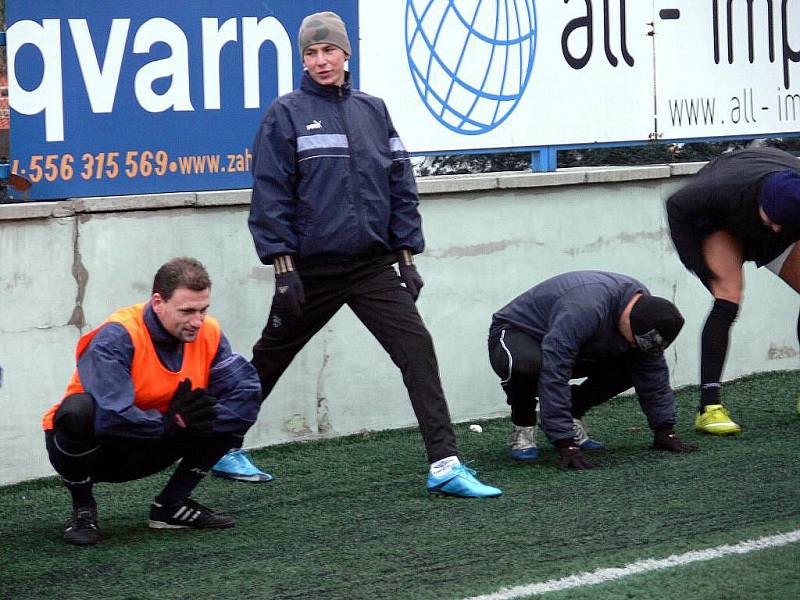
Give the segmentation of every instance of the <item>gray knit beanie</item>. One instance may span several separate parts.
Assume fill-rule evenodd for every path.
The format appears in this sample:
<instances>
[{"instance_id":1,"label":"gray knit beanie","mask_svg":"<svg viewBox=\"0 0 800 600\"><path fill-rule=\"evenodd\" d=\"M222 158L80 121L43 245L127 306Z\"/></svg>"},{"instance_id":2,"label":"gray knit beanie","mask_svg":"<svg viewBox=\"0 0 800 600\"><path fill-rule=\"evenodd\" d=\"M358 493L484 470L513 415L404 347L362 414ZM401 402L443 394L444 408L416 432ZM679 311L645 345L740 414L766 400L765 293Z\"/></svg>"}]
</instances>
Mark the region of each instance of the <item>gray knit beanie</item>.
<instances>
[{"instance_id":1,"label":"gray knit beanie","mask_svg":"<svg viewBox=\"0 0 800 600\"><path fill-rule=\"evenodd\" d=\"M298 35L298 44L301 56L309 46L320 43L329 43L342 49L349 58L351 54L351 48L344 22L336 13L327 11L309 15L304 18L301 24Z\"/></svg>"}]
</instances>

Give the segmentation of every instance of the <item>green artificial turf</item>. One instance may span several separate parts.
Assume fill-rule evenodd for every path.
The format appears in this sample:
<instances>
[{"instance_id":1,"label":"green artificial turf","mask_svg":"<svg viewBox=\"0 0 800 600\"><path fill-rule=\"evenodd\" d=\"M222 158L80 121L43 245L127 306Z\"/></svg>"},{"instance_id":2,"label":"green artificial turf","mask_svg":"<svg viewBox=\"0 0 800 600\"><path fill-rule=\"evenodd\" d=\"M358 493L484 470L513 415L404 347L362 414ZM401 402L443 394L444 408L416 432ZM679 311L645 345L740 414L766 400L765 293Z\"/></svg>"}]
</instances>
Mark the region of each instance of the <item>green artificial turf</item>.
<instances>
[{"instance_id":1,"label":"green artificial turf","mask_svg":"<svg viewBox=\"0 0 800 600\"><path fill-rule=\"evenodd\" d=\"M373 433L319 442L278 445L251 453L255 461L277 479L262 486L208 478L193 497L238 519L236 528L216 531L148 530L147 506L166 480L167 472L138 482L96 485L103 541L94 548L65 546L60 535L70 508L66 492L54 477L0 488L0 599L143 598L460 598L609 567L791 531L800 527L800 467L797 460L800 430L795 404L800 388L800 371L762 374L725 385L725 402L744 430L740 436L725 438L702 436L692 431L697 389L678 391L679 436L702 446L700 452L681 456L650 450L651 436L634 396L621 397L593 410L588 417L593 436L607 443L609 450L593 454L604 468L584 472L560 471L553 450L540 438L544 458L533 464L516 463L507 457L508 418L482 421L483 433L471 433L465 423L457 426L461 453L483 480L504 488L502 498L482 500L432 499L425 492L426 463L419 433L414 430ZM561 598L716 598L770 583L770 595L742 597L793 597L798 585L798 543L786 547L637 576L622 581L552 595ZM715 595L707 573L724 578L729 594Z\"/></svg>"},{"instance_id":2,"label":"green artificial turf","mask_svg":"<svg viewBox=\"0 0 800 600\"><path fill-rule=\"evenodd\" d=\"M796 543L786 546L767 549L740 556L731 556L650 573L637 575L602 584L577 588L528 597L552 600L650 600L656 597L660 600L714 600L729 599L784 600L800 597L800 576L798 569L800 550Z\"/></svg>"}]
</instances>

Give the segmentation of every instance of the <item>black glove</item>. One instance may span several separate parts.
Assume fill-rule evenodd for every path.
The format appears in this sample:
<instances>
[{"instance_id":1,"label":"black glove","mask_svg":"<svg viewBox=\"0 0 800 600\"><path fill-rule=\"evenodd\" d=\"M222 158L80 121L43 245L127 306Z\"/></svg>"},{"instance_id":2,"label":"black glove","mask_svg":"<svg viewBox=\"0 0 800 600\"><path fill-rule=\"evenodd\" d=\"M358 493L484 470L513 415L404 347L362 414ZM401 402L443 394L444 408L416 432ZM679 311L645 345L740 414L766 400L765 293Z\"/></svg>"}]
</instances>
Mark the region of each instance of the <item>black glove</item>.
<instances>
[{"instance_id":1,"label":"black glove","mask_svg":"<svg viewBox=\"0 0 800 600\"><path fill-rule=\"evenodd\" d=\"M684 443L678 438L673 429L667 429L654 431L654 441L652 447L654 449L665 450L677 453L687 453L696 451L699 449L697 445Z\"/></svg>"},{"instance_id":2,"label":"black glove","mask_svg":"<svg viewBox=\"0 0 800 600\"><path fill-rule=\"evenodd\" d=\"M580 470L593 469L599 466L588 461L572 439L560 440L556 442L556 448L560 456L559 463L560 468L565 469L571 469Z\"/></svg>"},{"instance_id":3,"label":"black glove","mask_svg":"<svg viewBox=\"0 0 800 600\"><path fill-rule=\"evenodd\" d=\"M421 290L424 285L424 281L419 274L413 262L413 256L409 250L403 250L398 252L399 264L398 266L401 279L412 298L415 303L418 298Z\"/></svg>"},{"instance_id":4,"label":"black glove","mask_svg":"<svg viewBox=\"0 0 800 600\"><path fill-rule=\"evenodd\" d=\"M174 394L167 411L164 416L165 435L173 435L185 432L200 435L206 435L212 433L212 426L216 416L214 405L216 398L207 394L204 388L191 389L191 381L187 378L179 384Z\"/></svg>"},{"instance_id":5,"label":"black glove","mask_svg":"<svg viewBox=\"0 0 800 600\"><path fill-rule=\"evenodd\" d=\"M273 299L273 308L284 314L296 317L302 316L302 306L305 302L304 287L299 274L295 269L291 256L279 256L274 259L275 275L275 293Z\"/></svg>"}]
</instances>

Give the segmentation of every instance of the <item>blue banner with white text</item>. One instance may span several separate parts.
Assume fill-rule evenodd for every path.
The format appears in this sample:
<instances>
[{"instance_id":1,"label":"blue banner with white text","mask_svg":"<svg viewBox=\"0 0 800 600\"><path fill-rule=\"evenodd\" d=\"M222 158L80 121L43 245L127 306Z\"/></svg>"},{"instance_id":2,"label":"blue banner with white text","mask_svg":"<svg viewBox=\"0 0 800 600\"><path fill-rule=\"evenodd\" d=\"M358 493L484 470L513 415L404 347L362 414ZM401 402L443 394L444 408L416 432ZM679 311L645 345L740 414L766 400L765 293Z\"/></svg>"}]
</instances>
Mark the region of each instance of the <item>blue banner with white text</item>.
<instances>
[{"instance_id":1,"label":"blue banner with white text","mask_svg":"<svg viewBox=\"0 0 800 600\"><path fill-rule=\"evenodd\" d=\"M337 1L303 0L284 1L228 0L148 0L104 2L65 0L7 0L7 47L11 127L11 170L32 182L30 189L16 197L31 200L186 191L249 188L252 180L249 172L253 140L263 112L273 99L296 88L303 70L295 38L304 15L333 8L346 21L353 52L348 66L356 86L358 81L358 0Z\"/></svg>"}]
</instances>

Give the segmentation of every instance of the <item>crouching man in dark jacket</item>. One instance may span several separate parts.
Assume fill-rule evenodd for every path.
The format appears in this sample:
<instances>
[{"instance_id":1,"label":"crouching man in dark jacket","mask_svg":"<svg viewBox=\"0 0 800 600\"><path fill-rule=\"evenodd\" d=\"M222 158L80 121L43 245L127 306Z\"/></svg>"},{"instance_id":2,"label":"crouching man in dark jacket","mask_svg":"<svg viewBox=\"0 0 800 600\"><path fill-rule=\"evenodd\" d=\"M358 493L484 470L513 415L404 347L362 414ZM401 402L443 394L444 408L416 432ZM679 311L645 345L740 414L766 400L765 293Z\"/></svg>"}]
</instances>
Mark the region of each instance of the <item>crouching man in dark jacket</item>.
<instances>
[{"instance_id":1,"label":"crouching man in dark jacket","mask_svg":"<svg viewBox=\"0 0 800 600\"><path fill-rule=\"evenodd\" d=\"M93 545L100 540L93 486L95 482L121 482L142 478L161 471L180 461L168 482L151 504L149 526L156 529L191 528L203 529L233 527L234 519L206 508L189 496L210 469L231 447L240 447L243 435L256 420L261 401L259 380L255 368L243 357L233 352L217 321L208 314L211 282L204 266L194 259L183 257L166 262L156 273L150 301L116 310L105 322L80 338L76 353L77 366L61 401L52 406L42 418L50 461L72 496L73 512L64 532L64 541L77 545Z\"/></svg>"},{"instance_id":2,"label":"crouching man in dark jacket","mask_svg":"<svg viewBox=\"0 0 800 600\"><path fill-rule=\"evenodd\" d=\"M601 444L588 437L581 419L590 409L633 387L654 434L654 448L678 452L694 451L696 447L680 442L674 431L676 416L675 403L663 352L679 333L684 321L676 307L665 299L652 296L644 285L627 275L595 271L579 271L558 275L533 287L493 314L489 337L490 364L500 377L512 414L513 429L510 439L511 457L518 460L535 460L539 455L535 437L537 395L542 429L558 451L562 468L585 469L594 467L581 450L603 448ZM581 385L570 385L570 379L587 377Z\"/></svg>"}]
</instances>

